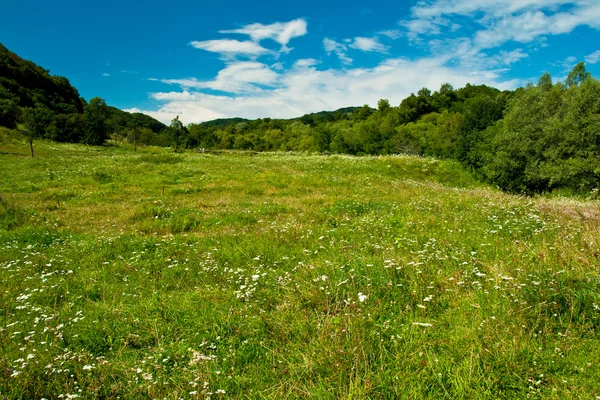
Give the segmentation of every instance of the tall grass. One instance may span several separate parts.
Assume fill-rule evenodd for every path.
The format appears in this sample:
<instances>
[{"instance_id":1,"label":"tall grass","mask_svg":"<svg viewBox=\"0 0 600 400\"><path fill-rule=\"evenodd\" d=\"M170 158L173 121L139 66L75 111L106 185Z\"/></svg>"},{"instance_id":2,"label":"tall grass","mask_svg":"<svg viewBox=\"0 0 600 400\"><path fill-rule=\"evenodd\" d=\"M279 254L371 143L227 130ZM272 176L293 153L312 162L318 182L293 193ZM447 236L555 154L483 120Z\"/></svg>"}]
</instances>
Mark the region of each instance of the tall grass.
<instances>
[{"instance_id":1,"label":"tall grass","mask_svg":"<svg viewBox=\"0 0 600 400\"><path fill-rule=\"evenodd\" d=\"M20 143L4 144L0 156L0 283L0 396L11 399L50 398L384 398L597 398L600 394L600 346L599 201L515 197L481 185L455 163L407 156L359 157L288 154L176 154L159 149L96 148L39 142L34 160Z\"/></svg>"}]
</instances>

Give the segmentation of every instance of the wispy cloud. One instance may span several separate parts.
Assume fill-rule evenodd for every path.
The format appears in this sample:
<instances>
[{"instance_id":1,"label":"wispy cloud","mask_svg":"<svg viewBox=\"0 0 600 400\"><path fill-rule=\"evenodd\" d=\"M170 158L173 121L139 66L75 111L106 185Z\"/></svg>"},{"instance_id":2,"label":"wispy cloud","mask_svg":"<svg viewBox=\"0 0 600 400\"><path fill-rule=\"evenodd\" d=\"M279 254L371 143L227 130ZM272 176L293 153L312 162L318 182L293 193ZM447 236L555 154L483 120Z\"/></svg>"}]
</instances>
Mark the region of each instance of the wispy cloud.
<instances>
[{"instance_id":1,"label":"wispy cloud","mask_svg":"<svg viewBox=\"0 0 600 400\"><path fill-rule=\"evenodd\" d=\"M342 63L347 65L352 63L353 59L347 55L349 48L366 52L371 52L388 53L389 47L379 42L377 37L356 37L352 39L344 39L345 44L329 38L324 38L323 45L325 50L328 55L334 54L339 58Z\"/></svg>"},{"instance_id":2,"label":"wispy cloud","mask_svg":"<svg viewBox=\"0 0 600 400\"><path fill-rule=\"evenodd\" d=\"M600 3L596 1L583 0L435 0L433 1L421 1L411 9L411 18L400 22L413 37L428 36L440 34L445 27L455 31L459 26L450 22L451 18L466 17L481 27L474 38L474 44L483 48L491 48L510 41L525 43L547 35L553 35L571 32L575 27L585 25L600 29Z\"/></svg>"},{"instance_id":3,"label":"wispy cloud","mask_svg":"<svg viewBox=\"0 0 600 400\"><path fill-rule=\"evenodd\" d=\"M522 49L507 49L510 45L536 42L543 48L547 36L571 33L577 26L588 26L596 29L600 28L600 2L585 0L425 0L412 7L410 17L399 23L405 30L406 35L413 43L427 48L438 56L445 56L449 63L478 68L497 68L509 66L528 56ZM461 26L459 22L465 22L469 29ZM454 31L452 35L446 34Z\"/></svg>"},{"instance_id":4,"label":"wispy cloud","mask_svg":"<svg viewBox=\"0 0 600 400\"><path fill-rule=\"evenodd\" d=\"M248 35L253 41L258 42L265 39L271 39L278 43L282 46L282 51L287 52L291 50L287 46L291 39L305 35L307 32L307 22L303 19L297 19L287 22L278 22L266 25L257 23L246 25L241 28L232 30L223 30L219 33L228 33Z\"/></svg>"},{"instance_id":5,"label":"wispy cloud","mask_svg":"<svg viewBox=\"0 0 600 400\"><path fill-rule=\"evenodd\" d=\"M585 57L585 61L590 64L595 64L599 62L600 62L600 50L598 50L590 54Z\"/></svg>"},{"instance_id":6,"label":"wispy cloud","mask_svg":"<svg viewBox=\"0 0 600 400\"><path fill-rule=\"evenodd\" d=\"M252 41L241 41L229 39L220 39L222 40L192 41L190 44L195 48L230 56L240 55L253 56L257 56L270 53L269 50Z\"/></svg>"},{"instance_id":7,"label":"wispy cloud","mask_svg":"<svg viewBox=\"0 0 600 400\"><path fill-rule=\"evenodd\" d=\"M320 61L311 58L309 59L303 59L297 60L294 64L295 67L302 67L300 68L307 67L312 67L317 65L320 64Z\"/></svg>"},{"instance_id":8,"label":"wispy cloud","mask_svg":"<svg viewBox=\"0 0 600 400\"><path fill-rule=\"evenodd\" d=\"M354 61L349 57L346 55L347 50L347 46L345 44L337 42L329 38L323 38L323 45L328 55L335 54L339 58L342 63L346 64L350 64Z\"/></svg>"},{"instance_id":9,"label":"wispy cloud","mask_svg":"<svg viewBox=\"0 0 600 400\"><path fill-rule=\"evenodd\" d=\"M102 76L107 77L111 76L110 75L109 73L103 73Z\"/></svg>"},{"instance_id":10,"label":"wispy cloud","mask_svg":"<svg viewBox=\"0 0 600 400\"><path fill-rule=\"evenodd\" d=\"M381 43L379 42L377 38L355 37L349 46L355 49L368 52L379 52L386 53L389 48Z\"/></svg>"},{"instance_id":11,"label":"wispy cloud","mask_svg":"<svg viewBox=\"0 0 600 400\"><path fill-rule=\"evenodd\" d=\"M376 33L379 35L381 35L389 38L390 39L394 40L399 38L402 37L402 33L400 30L396 29L390 29L388 30L383 30Z\"/></svg>"},{"instance_id":12,"label":"wispy cloud","mask_svg":"<svg viewBox=\"0 0 600 400\"><path fill-rule=\"evenodd\" d=\"M262 91L261 86L275 86L278 78L276 73L268 66L259 62L250 61L244 62L232 62L219 72L217 76L214 80L206 81L200 81L195 78L179 79L166 79L160 80L164 83L174 85L178 85L185 89L209 89L237 94Z\"/></svg>"}]
</instances>

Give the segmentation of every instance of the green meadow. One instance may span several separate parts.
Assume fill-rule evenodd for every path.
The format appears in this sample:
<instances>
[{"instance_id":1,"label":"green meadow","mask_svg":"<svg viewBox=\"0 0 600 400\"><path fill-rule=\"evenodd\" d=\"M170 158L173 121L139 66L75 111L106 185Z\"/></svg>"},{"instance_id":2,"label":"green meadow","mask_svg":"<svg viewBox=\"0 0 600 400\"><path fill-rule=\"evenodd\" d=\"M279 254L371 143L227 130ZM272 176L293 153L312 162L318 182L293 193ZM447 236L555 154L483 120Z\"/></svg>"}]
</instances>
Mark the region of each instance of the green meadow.
<instances>
[{"instance_id":1,"label":"green meadow","mask_svg":"<svg viewBox=\"0 0 600 400\"><path fill-rule=\"evenodd\" d=\"M456 162L402 155L357 157L286 153L220 152L203 154L148 147L98 147L37 141L35 158L31 158L27 144L4 135L0 147L0 398L13 399L150 399L303 398L328 399L526 399L600 399L600 203L597 199L513 196L479 182Z\"/></svg>"}]
</instances>

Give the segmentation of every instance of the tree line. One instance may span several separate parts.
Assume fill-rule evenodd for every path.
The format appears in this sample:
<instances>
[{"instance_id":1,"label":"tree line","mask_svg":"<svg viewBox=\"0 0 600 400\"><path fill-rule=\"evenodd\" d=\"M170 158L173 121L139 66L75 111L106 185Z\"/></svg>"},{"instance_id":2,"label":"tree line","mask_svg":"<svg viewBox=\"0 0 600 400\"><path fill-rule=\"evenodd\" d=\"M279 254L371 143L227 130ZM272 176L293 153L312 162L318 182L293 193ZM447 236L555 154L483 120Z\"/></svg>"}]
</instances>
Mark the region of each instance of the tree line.
<instances>
[{"instance_id":1,"label":"tree line","mask_svg":"<svg viewBox=\"0 0 600 400\"><path fill-rule=\"evenodd\" d=\"M467 84L464 88L456 89L446 83L434 92L424 88L406 98L397 106L393 106L385 99L380 100L377 109L366 106L305 115L293 120L270 119L244 120L236 119L189 125L183 142L186 147L201 147L211 149L234 149L264 151L304 151L361 155L412 154L457 160L483 180L510 192L529 194L558 190L568 193L588 193L600 188L600 82L587 72L584 63L578 63L563 82L553 83L549 74L542 75L537 84L531 84L513 91L501 91L484 85L476 86Z\"/></svg>"},{"instance_id":2,"label":"tree line","mask_svg":"<svg viewBox=\"0 0 600 400\"><path fill-rule=\"evenodd\" d=\"M425 87L406 98L396 107L382 98L375 109L367 105L309 114L293 119L262 118L251 120L240 118L222 119L184 126L177 116L168 126L146 115L138 113L130 114L109 106L100 97L85 101L65 78L50 76L47 71L29 61L23 60L0 44L0 125L19 129L29 140L33 154L33 140L37 138L101 145L109 141L176 148L231 149L261 151L293 151L365 155L412 154L457 160L483 180L510 192L530 194L556 190L578 193L588 193L600 187L600 82L587 72L584 63L577 64L564 82L553 82L549 74L543 75L537 83L512 91L503 91L484 85L470 85L457 89L446 83L433 92Z\"/></svg>"}]
</instances>

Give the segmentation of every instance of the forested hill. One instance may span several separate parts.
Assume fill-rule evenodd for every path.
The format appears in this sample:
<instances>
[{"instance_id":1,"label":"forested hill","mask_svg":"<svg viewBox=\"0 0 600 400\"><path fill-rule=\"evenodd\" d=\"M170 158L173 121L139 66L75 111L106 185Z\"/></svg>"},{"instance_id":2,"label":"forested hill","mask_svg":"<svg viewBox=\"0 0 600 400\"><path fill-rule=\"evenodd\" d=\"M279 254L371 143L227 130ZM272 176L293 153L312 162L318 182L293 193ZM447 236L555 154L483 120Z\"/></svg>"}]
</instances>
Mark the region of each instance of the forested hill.
<instances>
[{"instance_id":1,"label":"forested hill","mask_svg":"<svg viewBox=\"0 0 600 400\"><path fill-rule=\"evenodd\" d=\"M0 43L0 126L14 128L21 123L30 135L37 137L44 137L58 141L83 142L94 144L102 144L112 133L118 136L137 135L156 136L167 127L152 117L139 113L131 114L109 106L101 99L95 98L88 103L79 94L78 90L72 86L67 78L51 75L48 71L32 62L23 59Z\"/></svg>"},{"instance_id":2,"label":"forested hill","mask_svg":"<svg viewBox=\"0 0 600 400\"><path fill-rule=\"evenodd\" d=\"M57 114L83 113L84 106L77 90L70 83L67 78L50 75L48 71L30 61L23 59L0 44L0 98L3 104L3 109L17 106L21 108L43 106ZM12 115L5 112L2 116L3 125L11 126L16 124L17 111L15 108Z\"/></svg>"}]
</instances>

